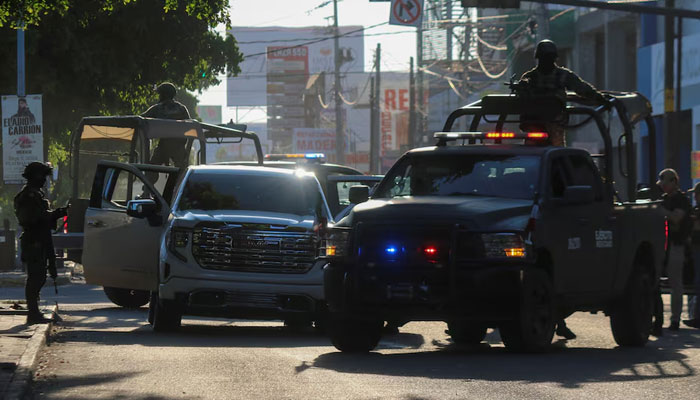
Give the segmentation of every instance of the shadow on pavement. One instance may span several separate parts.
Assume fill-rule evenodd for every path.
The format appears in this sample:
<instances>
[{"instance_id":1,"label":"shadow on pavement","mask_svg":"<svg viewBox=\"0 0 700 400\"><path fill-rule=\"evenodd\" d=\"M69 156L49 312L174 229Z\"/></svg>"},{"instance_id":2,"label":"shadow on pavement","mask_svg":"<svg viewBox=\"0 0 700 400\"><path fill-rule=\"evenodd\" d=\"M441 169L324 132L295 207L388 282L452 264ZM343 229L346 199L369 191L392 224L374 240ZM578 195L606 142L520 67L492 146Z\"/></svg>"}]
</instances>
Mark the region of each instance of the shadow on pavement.
<instances>
[{"instance_id":1,"label":"shadow on pavement","mask_svg":"<svg viewBox=\"0 0 700 400\"><path fill-rule=\"evenodd\" d=\"M586 383L601 382L630 382L650 380L683 378L696 375L696 371L686 362L687 356L677 352L685 345L661 347L652 342L644 348L621 348L607 349L585 348L567 348L560 342L555 342L550 354L511 354L502 347L491 347L487 342L473 347L463 347L452 344L443 344L438 351L431 352L348 354L337 352L322 354L309 367L321 368L339 372L397 376L410 376L440 379L451 379L540 383L553 382L567 388L577 388Z\"/></svg>"},{"instance_id":2,"label":"shadow on pavement","mask_svg":"<svg viewBox=\"0 0 700 400\"><path fill-rule=\"evenodd\" d=\"M139 344L144 346L209 347L280 347L278 348L327 346L331 344L326 336L319 333L312 328L292 329L280 325L270 326L256 326L247 321L244 326L232 321L232 325L223 325L222 321L213 326L210 321L191 319L186 318L182 327L177 332L165 333L154 332L146 321L148 309L144 308L136 310L132 310L114 307L86 310L68 310L62 312L67 322L61 323L51 336L51 342L93 343L114 345L127 344Z\"/></svg>"},{"instance_id":3,"label":"shadow on pavement","mask_svg":"<svg viewBox=\"0 0 700 400\"><path fill-rule=\"evenodd\" d=\"M78 377L58 377L44 378L37 381L31 390L31 399L56 398L69 398L73 400L90 399L100 397L100 386L110 382L125 381L137 375L137 373L131 372L130 373L108 374L91 375ZM121 393L112 393L110 390L110 399L156 400L164 400L169 398L155 395L140 395L136 394L131 390L126 389ZM83 387L87 386L95 388L95 392L89 397L75 397L75 393L65 393L70 397L66 397L62 392L70 392L71 388ZM200 397L189 397L192 398L202 398Z\"/></svg>"}]
</instances>

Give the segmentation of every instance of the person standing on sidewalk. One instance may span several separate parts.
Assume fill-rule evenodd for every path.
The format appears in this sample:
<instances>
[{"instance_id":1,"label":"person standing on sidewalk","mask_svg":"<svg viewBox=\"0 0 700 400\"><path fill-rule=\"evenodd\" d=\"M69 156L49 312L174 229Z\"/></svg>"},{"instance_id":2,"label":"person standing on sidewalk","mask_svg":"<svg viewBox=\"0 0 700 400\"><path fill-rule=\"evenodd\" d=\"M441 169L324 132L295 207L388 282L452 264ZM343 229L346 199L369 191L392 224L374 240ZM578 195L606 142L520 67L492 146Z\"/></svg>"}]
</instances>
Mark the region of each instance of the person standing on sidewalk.
<instances>
[{"instance_id":1,"label":"person standing on sidewalk","mask_svg":"<svg viewBox=\"0 0 700 400\"><path fill-rule=\"evenodd\" d=\"M691 237L693 254L695 286L695 302L693 314L689 315L689 319L683 321L686 326L700 329L700 305L698 300L700 300L700 182L694 186L693 191L696 205L693 209L692 214L694 224ZM689 313L691 312L689 308Z\"/></svg>"},{"instance_id":2,"label":"person standing on sidewalk","mask_svg":"<svg viewBox=\"0 0 700 400\"><path fill-rule=\"evenodd\" d=\"M660 171L658 183L664 192L661 208L668 221L668 236L669 244L668 251L667 274L671 288L671 321L668 330L677 331L679 327L683 301L683 269L685 257L685 246L690 237L692 229L692 221L691 217L692 207L690 202L683 192L679 190L679 176L675 170L668 168Z\"/></svg>"},{"instance_id":3,"label":"person standing on sidewalk","mask_svg":"<svg viewBox=\"0 0 700 400\"><path fill-rule=\"evenodd\" d=\"M56 257L52 239L52 232L55 228L57 220L67 215L67 207L51 210L49 202L42 189L46 183L46 177L52 173L52 167L49 163L33 162L26 166L22 176L28 181L14 199L14 210L19 223L23 229L20 241L22 260L26 267L27 275L25 293L28 311L27 324L32 324L48 322L43 316L39 309L39 299L40 291L46 280L47 269L54 280L57 276Z\"/></svg>"}]
</instances>

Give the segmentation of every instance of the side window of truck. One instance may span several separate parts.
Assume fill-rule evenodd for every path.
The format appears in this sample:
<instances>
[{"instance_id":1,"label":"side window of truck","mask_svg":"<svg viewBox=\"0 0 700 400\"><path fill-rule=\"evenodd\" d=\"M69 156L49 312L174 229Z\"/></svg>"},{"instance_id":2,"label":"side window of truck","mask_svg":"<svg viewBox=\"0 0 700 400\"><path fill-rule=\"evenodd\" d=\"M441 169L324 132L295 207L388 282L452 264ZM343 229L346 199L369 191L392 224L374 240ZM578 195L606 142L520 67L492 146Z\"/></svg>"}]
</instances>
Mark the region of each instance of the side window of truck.
<instances>
[{"instance_id":1,"label":"side window of truck","mask_svg":"<svg viewBox=\"0 0 700 400\"><path fill-rule=\"evenodd\" d=\"M568 157L570 163L572 180L571 185L580 186L591 186L593 189L596 201L602 200L602 190L603 192L602 182L593 165L586 156L580 155L572 155Z\"/></svg>"},{"instance_id":2,"label":"side window of truck","mask_svg":"<svg viewBox=\"0 0 700 400\"><path fill-rule=\"evenodd\" d=\"M564 194L565 189L567 186L567 173L565 165L563 158L559 157L552 160L550 172L550 190L552 198L562 198Z\"/></svg>"},{"instance_id":3,"label":"side window of truck","mask_svg":"<svg viewBox=\"0 0 700 400\"><path fill-rule=\"evenodd\" d=\"M103 191L102 208L122 210L125 210L127 202L138 198L154 198L142 181L132 174L127 171L113 168L106 170L106 183Z\"/></svg>"}]
</instances>

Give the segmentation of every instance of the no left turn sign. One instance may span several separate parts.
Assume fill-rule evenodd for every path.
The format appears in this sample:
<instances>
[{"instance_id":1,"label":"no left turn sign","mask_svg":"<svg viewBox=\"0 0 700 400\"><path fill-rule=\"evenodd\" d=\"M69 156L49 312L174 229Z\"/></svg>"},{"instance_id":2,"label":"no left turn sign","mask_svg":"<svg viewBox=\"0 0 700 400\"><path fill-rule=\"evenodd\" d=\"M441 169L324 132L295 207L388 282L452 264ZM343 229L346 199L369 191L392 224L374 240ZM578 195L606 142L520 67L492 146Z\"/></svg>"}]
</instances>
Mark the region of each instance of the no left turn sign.
<instances>
[{"instance_id":1,"label":"no left turn sign","mask_svg":"<svg viewBox=\"0 0 700 400\"><path fill-rule=\"evenodd\" d=\"M423 0L392 0L391 5L390 25L414 26L418 27L421 25L423 16Z\"/></svg>"}]
</instances>

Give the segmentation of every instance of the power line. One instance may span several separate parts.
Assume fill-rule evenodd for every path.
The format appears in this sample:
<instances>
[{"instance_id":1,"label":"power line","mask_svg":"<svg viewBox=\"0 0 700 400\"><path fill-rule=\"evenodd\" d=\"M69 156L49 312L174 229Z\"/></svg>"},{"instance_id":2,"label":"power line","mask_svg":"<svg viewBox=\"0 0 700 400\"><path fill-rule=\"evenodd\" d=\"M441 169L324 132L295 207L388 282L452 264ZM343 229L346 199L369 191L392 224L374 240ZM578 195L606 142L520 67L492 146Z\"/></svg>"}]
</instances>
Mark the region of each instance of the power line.
<instances>
[{"instance_id":1,"label":"power line","mask_svg":"<svg viewBox=\"0 0 700 400\"><path fill-rule=\"evenodd\" d=\"M314 40L302 43L292 46L279 48L274 50L257 53L252 54L243 56L246 58L249 58L268 54L285 50L290 49L301 47L307 45L321 42L350 35L354 33L360 32L369 29L388 24L388 22L383 22L367 27L363 27L359 29L347 32L344 34L335 35Z\"/></svg>"},{"instance_id":2,"label":"power line","mask_svg":"<svg viewBox=\"0 0 700 400\"><path fill-rule=\"evenodd\" d=\"M299 38L297 39L288 39L266 40L244 41L236 42L239 44L249 44L272 43L285 43L301 41L313 41L319 38ZM359 37L378 36L382 36L402 34L409 34L407 33L415 34L415 30L406 30L404 31L392 32L376 33L372 34L350 35L346 35L343 37L350 38ZM333 35L327 38L332 39Z\"/></svg>"}]
</instances>

